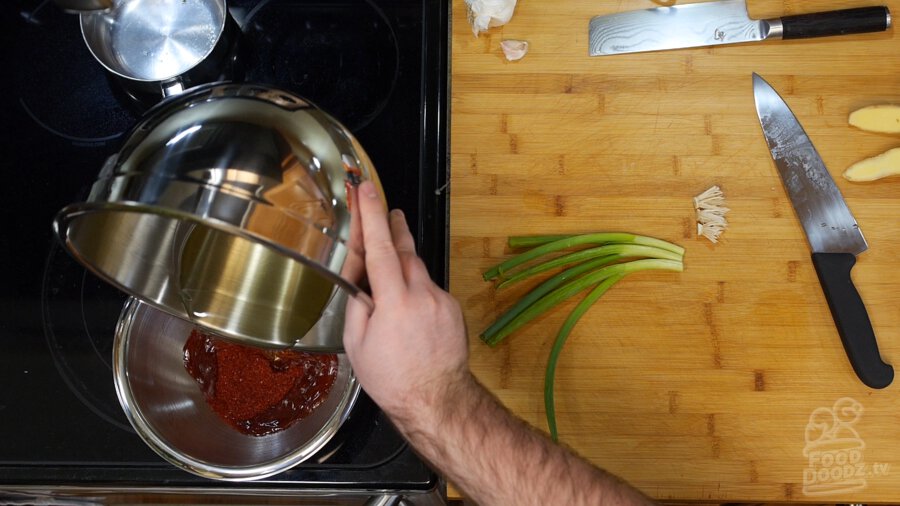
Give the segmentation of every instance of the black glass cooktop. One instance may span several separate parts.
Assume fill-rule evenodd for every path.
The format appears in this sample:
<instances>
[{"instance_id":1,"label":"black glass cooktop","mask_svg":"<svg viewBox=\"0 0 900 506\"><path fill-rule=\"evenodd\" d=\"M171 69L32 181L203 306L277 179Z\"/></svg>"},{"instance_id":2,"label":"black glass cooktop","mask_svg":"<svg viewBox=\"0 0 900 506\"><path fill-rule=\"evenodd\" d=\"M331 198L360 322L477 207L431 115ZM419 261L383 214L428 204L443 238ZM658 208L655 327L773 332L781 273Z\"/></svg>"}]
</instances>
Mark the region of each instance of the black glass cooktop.
<instances>
[{"instance_id":1,"label":"black glass cooktop","mask_svg":"<svg viewBox=\"0 0 900 506\"><path fill-rule=\"evenodd\" d=\"M68 203L83 198L106 157L117 150L128 130L157 97L131 94L129 88L106 73L89 52L81 36L77 16L61 12L50 0L13 0L0 7L0 38L5 49L0 55L6 75L0 87L0 190L6 211L5 230L0 236L0 407L0 490L24 486L151 486L230 487L229 483L207 480L176 469L152 452L132 430L114 393L111 366L113 331L126 296L90 275L53 241L50 225L53 214ZM436 280L446 283L446 157L447 1L435 0L231 0L228 7L239 29L227 75L228 79L263 83L296 92L335 116L356 135L376 165L391 207L403 208L416 233L419 249ZM426 490L435 486L436 476L419 461L376 406L363 394L345 426L317 455L290 471L240 487L299 487Z\"/></svg>"}]
</instances>

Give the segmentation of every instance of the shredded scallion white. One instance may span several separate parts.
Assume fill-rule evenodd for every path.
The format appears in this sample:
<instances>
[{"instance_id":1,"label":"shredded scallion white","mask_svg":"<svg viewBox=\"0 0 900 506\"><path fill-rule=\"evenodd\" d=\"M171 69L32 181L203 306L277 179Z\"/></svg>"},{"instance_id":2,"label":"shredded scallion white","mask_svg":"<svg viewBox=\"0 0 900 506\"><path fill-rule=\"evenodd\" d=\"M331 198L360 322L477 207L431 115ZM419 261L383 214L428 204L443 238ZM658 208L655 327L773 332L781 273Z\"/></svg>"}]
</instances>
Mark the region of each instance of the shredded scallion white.
<instances>
[{"instance_id":1,"label":"shredded scallion white","mask_svg":"<svg viewBox=\"0 0 900 506\"><path fill-rule=\"evenodd\" d=\"M724 195L719 186L714 185L693 199L696 214L697 228L698 235L706 238L713 243L717 243L720 235L726 229L728 224L725 215L730 210L724 206L725 200Z\"/></svg>"}]
</instances>

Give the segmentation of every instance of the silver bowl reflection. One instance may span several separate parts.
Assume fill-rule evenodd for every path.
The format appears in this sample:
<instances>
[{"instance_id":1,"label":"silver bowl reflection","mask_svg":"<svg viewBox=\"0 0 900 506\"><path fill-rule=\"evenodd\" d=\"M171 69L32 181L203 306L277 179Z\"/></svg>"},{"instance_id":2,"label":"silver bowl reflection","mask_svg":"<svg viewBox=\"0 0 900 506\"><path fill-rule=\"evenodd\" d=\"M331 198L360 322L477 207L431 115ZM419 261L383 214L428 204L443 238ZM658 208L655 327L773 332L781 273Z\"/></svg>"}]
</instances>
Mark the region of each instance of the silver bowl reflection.
<instances>
[{"instance_id":1,"label":"silver bowl reflection","mask_svg":"<svg viewBox=\"0 0 900 506\"><path fill-rule=\"evenodd\" d=\"M194 326L190 323L157 310L131 298L125 305L117 327L113 351L115 388L126 416L141 438L157 453L171 463L187 471L208 478L235 481L261 479L283 471L311 457L333 437L349 414L357 398L360 389L345 355L338 355L338 374L328 397L311 415L298 421L285 430L264 436L245 435L223 421L209 406L198 384L185 368L183 360L183 347Z\"/></svg>"}]
</instances>

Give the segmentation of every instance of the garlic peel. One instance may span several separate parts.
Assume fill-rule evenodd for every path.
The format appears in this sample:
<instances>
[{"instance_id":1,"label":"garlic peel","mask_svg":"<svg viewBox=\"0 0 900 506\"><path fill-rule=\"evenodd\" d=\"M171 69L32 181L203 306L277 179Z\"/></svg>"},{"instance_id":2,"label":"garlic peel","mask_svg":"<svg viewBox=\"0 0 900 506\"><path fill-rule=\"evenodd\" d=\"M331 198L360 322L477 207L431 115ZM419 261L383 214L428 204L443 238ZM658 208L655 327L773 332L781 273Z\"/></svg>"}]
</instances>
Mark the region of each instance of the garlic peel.
<instances>
[{"instance_id":1,"label":"garlic peel","mask_svg":"<svg viewBox=\"0 0 900 506\"><path fill-rule=\"evenodd\" d=\"M713 243L717 243L720 235L727 227L727 221L724 216L729 210L724 204L724 194L718 186L713 186L708 189L693 199L696 215L698 236L705 237Z\"/></svg>"},{"instance_id":2,"label":"garlic peel","mask_svg":"<svg viewBox=\"0 0 900 506\"><path fill-rule=\"evenodd\" d=\"M500 46L505 56L508 61L515 61L519 60L525 56L528 50L529 45L527 41L521 40L510 40L501 41Z\"/></svg>"},{"instance_id":3,"label":"garlic peel","mask_svg":"<svg viewBox=\"0 0 900 506\"><path fill-rule=\"evenodd\" d=\"M467 7L467 17L475 36L491 27L504 25L511 19L516 5L516 0L465 0Z\"/></svg>"}]
</instances>

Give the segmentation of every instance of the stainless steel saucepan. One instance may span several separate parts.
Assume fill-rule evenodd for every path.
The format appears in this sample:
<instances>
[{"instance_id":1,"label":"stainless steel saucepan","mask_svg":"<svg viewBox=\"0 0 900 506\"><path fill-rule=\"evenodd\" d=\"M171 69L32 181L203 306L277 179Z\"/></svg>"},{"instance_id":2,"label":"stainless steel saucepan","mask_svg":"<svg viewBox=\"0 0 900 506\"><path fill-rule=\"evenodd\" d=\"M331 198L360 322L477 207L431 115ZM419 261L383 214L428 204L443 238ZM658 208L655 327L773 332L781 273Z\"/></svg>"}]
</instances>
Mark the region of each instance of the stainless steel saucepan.
<instances>
[{"instance_id":1,"label":"stainless steel saucepan","mask_svg":"<svg viewBox=\"0 0 900 506\"><path fill-rule=\"evenodd\" d=\"M110 72L125 82L126 87L141 92L169 95L178 93L191 86L217 81L239 30L227 10L226 0L54 0L63 9L80 15L81 29L85 43L97 61Z\"/></svg>"}]
</instances>

